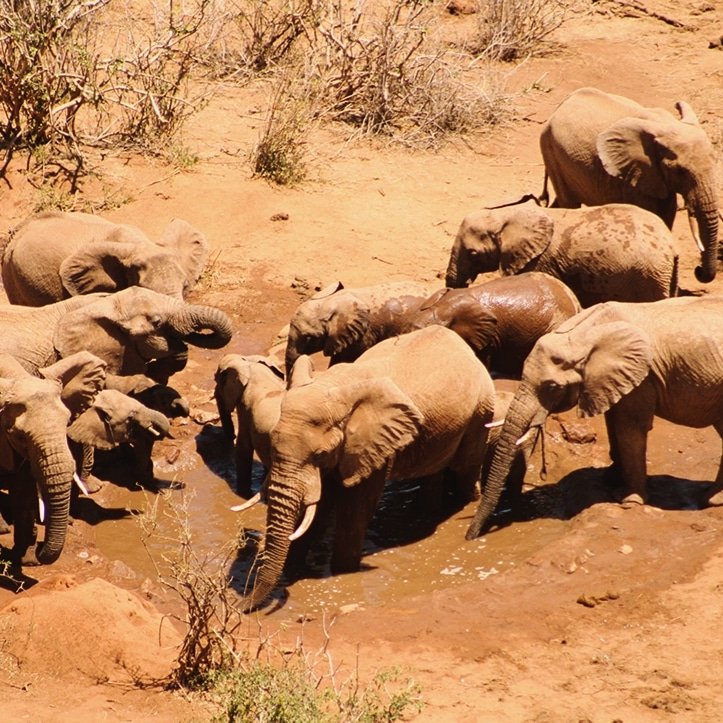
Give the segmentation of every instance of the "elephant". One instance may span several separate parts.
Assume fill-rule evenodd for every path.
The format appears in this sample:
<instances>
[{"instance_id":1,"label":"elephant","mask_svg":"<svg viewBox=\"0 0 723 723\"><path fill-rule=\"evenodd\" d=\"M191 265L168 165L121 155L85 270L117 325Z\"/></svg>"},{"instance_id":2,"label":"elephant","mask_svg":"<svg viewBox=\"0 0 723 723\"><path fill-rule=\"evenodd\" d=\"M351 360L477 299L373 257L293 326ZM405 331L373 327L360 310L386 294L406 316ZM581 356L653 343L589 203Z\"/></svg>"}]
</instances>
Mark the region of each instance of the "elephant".
<instances>
[{"instance_id":1,"label":"elephant","mask_svg":"<svg viewBox=\"0 0 723 723\"><path fill-rule=\"evenodd\" d=\"M607 301L641 302L658 300L676 295L678 290L678 256L673 235L657 216L639 207L627 204L614 204L576 209L542 208L533 203L485 209L468 215L462 221L452 248L446 274L446 286L456 288L465 286L480 273L500 270L505 276L533 270L545 272L562 280L575 294L583 307Z\"/></svg>"},{"instance_id":2,"label":"elephant","mask_svg":"<svg viewBox=\"0 0 723 723\"><path fill-rule=\"evenodd\" d=\"M285 366L287 373L301 354L309 355L321 351L330 358L330 364L353 361L376 341L371 339L369 329L380 329L427 297L430 293L426 286L416 282L406 281L402 282L389 282L367 287L345 289L340 282L330 285L301 304L296 310L290 322L285 358Z\"/></svg>"},{"instance_id":3,"label":"elephant","mask_svg":"<svg viewBox=\"0 0 723 723\"><path fill-rule=\"evenodd\" d=\"M113 389L131 397L150 409L158 411L168 418L188 417L190 413L190 404L176 389L165 384L161 384L142 374L135 374L126 376L108 375L105 384L105 389Z\"/></svg>"},{"instance_id":4,"label":"elephant","mask_svg":"<svg viewBox=\"0 0 723 723\"><path fill-rule=\"evenodd\" d=\"M2 278L9 301L13 304L39 306L57 302L75 295L99 292L113 292L133 286L138 286L181 299L198 280L208 260L208 243L204 236L186 222L178 219L173 220L157 242L153 242L139 229L133 226L115 223L91 214L76 212L46 211L30 217L13 230L2 257Z\"/></svg>"},{"instance_id":5,"label":"elephant","mask_svg":"<svg viewBox=\"0 0 723 723\"><path fill-rule=\"evenodd\" d=\"M640 304L609 302L584 310L538 341L525 363L521 383L508 410L484 488L482 499L467 533L467 540L478 536L495 510L517 447L541 428L548 414L566 411L576 406L581 417L604 413L609 440L612 478L620 478L627 494L622 501L631 504L646 502L646 441L655 415L679 425L700 428L712 425L723 438L723 297L703 297L682 297ZM707 501L711 505L723 505L723 459Z\"/></svg>"},{"instance_id":6,"label":"elephant","mask_svg":"<svg viewBox=\"0 0 723 723\"><path fill-rule=\"evenodd\" d=\"M119 391L112 389L102 389L96 396L92 403L68 427L67 433L70 440L86 448L102 450L110 450L122 444L129 444L132 450L135 467L134 471L140 483L149 484L154 480L152 456L153 443L170 435L170 423L165 415L144 405L137 400ZM84 457L85 465L80 474L80 478L85 481L89 475L93 460Z\"/></svg>"},{"instance_id":7,"label":"elephant","mask_svg":"<svg viewBox=\"0 0 723 723\"><path fill-rule=\"evenodd\" d=\"M453 477L453 489L463 503L475 499L494 407L494 387L488 372L460 336L442 326L432 326L378 343L352 363L337 364L311 377L298 369L305 356L298 360L281 404L280 418L271 433L271 464L266 483L267 502L266 537L255 584L242 603L247 611L261 606L278 584L292 542L310 528L323 497L333 497L336 522L331 563L333 573L358 570L364 536L386 481L436 477L447 469Z\"/></svg>"},{"instance_id":8,"label":"elephant","mask_svg":"<svg viewBox=\"0 0 723 723\"><path fill-rule=\"evenodd\" d=\"M14 530L13 546L10 552L11 573L15 576L20 575L22 564L51 564L59 558L64 546L67 532L71 487L75 471L75 461L68 446L67 431L70 412L61 399L61 383L58 379L35 377L28 373L11 357L0 355L0 486L8 489ZM27 554L29 548L37 542L37 516L44 517L45 533L43 542L38 545L33 556Z\"/></svg>"},{"instance_id":9,"label":"elephant","mask_svg":"<svg viewBox=\"0 0 723 723\"><path fill-rule=\"evenodd\" d=\"M93 294L80 296L38 308L15 306L0 307L0 352L14 356L30 373L81 350L90 351L106 363L108 375L144 374L164 385L172 373L183 369L187 361L188 344L210 349L221 348L229 342L233 331L230 320L220 309L187 303L137 286L110 294Z\"/></svg>"},{"instance_id":10,"label":"elephant","mask_svg":"<svg viewBox=\"0 0 723 723\"><path fill-rule=\"evenodd\" d=\"M541 272L526 272L516 276L496 278L473 287L462 289L442 289L423 302L418 308L398 317L399 324L391 333L404 333L435 324L445 326L458 333L471 347L493 374L519 378L524 361L537 339L580 311L580 304L571 290L560 280Z\"/></svg>"},{"instance_id":11,"label":"elephant","mask_svg":"<svg viewBox=\"0 0 723 723\"><path fill-rule=\"evenodd\" d=\"M282 371L266 357L256 355L248 356L229 354L221 357L215 376L215 388L214 393L223 429L228 439L235 442L237 491L245 498L251 498L252 465L254 451L267 470L270 466L271 454L270 433L279 419L281 403L286 387ZM232 411L236 411L238 430L235 434Z\"/></svg>"},{"instance_id":12,"label":"elephant","mask_svg":"<svg viewBox=\"0 0 723 723\"><path fill-rule=\"evenodd\" d=\"M647 108L630 99L587 87L575 91L557 107L541 132L540 145L545 167L545 185L541 200L547 199L547 178L551 179L556 195L554 206L569 208L617 203L633 204L654 213L671 229L677 210L676 194L681 194L685 202L694 236L701 252L701 265L695 268L696 279L704 283L713 281L717 271L719 213L716 183L716 155L712 145L691 107L681 100L676 103L680 119L662 108Z\"/></svg>"}]
</instances>

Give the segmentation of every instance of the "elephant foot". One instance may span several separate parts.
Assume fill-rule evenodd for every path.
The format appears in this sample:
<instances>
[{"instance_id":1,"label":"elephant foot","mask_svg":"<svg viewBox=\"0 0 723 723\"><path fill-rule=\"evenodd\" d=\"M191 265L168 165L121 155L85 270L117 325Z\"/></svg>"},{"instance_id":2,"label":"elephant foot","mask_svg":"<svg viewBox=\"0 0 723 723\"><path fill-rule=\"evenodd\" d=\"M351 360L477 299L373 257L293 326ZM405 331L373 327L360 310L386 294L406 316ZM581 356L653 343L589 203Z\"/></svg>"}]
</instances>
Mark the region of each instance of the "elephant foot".
<instances>
[{"instance_id":1,"label":"elephant foot","mask_svg":"<svg viewBox=\"0 0 723 723\"><path fill-rule=\"evenodd\" d=\"M723 506L723 490L721 490L716 492L709 497L707 502L708 506Z\"/></svg>"},{"instance_id":2,"label":"elephant foot","mask_svg":"<svg viewBox=\"0 0 723 723\"><path fill-rule=\"evenodd\" d=\"M95 476L91 474L86 477L83 482L88 494L94 494L101 490L105 485L106 483Z\"/></svg>"}]
</instances>

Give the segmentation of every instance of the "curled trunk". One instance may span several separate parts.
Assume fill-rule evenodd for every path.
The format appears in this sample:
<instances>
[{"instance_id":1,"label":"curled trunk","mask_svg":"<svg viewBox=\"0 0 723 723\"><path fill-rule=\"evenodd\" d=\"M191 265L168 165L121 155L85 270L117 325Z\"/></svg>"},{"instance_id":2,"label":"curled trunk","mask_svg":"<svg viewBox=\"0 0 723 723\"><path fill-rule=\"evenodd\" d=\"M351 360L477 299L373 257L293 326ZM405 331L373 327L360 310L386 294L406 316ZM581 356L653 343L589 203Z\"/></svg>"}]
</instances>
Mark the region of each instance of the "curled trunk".
<instances>
[{"instance_id":1,"label":"curled trunk","mask_svg":"<svg viewBox=\"0 0 723 723\"><path fill-rule=\"evenodd\" d=\"M221 310L214 307L195 305L185 306L179 311L171 315L168 323L181 337L187 343L201 348L214 349L222 348L230 341L232 334L232 325L228 316Z\"/></svg>"},{"instance_id":2,"label":"curled trunk","mask_svg":"<svg viewBox=\"0 0 723 723\"><path fill-rule=\"evenodd\" d=\"M282 485L271 484L268 491L268 503L265 545L253 589L243 602L243 610L250 611L259 607L267 600L279 583L288 555L291 542L289 538L293 533L304 509L303 498L303 491L297 483Z\"/></svg>"},{"instance_id":3,"label":"curled trunk","mask_svg":"<svg viewBox=\"0 0 723 723\"><path fill-rule=\"evenodd\" d=\"M466 539L470 540L479 536L497 507L503 490L519 448L516 442L529 430L533 419L539 418L540 405L532 388L523 382L510 405L492 460L480 503L466 534Z\"/></svg>"},{"instance_id":4,"label":"curled trunk","mask_svg":"<svg viewBox=\"0 0 723 723\"><path fill-rule=\"evenodd\" d=\"M57 560L63 549L67 532L71 487L75 466L73 458L66 443L56 445L50 449L46 448L38 452L38 458L31 461L31 466L45 505L45 541L39 545L36 551L37 561L41 564L51 564Z\"/></svg>"}]
</instances>

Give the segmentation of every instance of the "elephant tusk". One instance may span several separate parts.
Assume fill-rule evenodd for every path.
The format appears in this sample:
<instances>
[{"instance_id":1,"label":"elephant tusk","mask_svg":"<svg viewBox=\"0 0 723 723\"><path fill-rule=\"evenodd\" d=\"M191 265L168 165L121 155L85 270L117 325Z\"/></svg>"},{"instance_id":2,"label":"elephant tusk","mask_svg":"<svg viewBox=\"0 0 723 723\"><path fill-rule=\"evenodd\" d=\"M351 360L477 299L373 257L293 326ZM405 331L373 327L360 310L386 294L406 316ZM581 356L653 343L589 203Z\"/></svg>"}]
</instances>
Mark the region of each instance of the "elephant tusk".
<instances>
[{"instance_id":1,"label":"elephant tusk","mask_svg":"<svg viewBox=\"0 0 723 723\"><path fill-rule=\"evenodd\" d=\"M312 524L315 514L317 505L315 503L307 506L302 522L294 533L289 536L289 541L293 541L301 537L308 529Z\"/></svg>"},{"instance_id":2,"label":"elephant tusk","mask_svg":"<svg viewBox=\"0 0 723 723\"><path fill-rule=\"evenodd\" d=\"M486 424L485 425L486 428L490 429L502 426L504 425L504 419L501 420L493 421Z\"/></svg>"},{"instance_id":3,"label":"elephant tusk","mask_svg":"<svg viewBox=\"0 0 723 723\"><path fill-rule=\"evenodd\" d=\"M42 496L38 495L38 504L39 520L41 523L44 522L45 516L45 505Z\"/></svg>"},{"instance_id":4,"label":"elephant tusk","mask_svg":"<svg viewBox=\"0 0 723 723\"><path fill-rule=\"evenodd\" d=\"M241 505L237 505L230 507L230 510L234 512L241 512L249 509L261 501L261 492L259 492Z\"/></svg>"},{"instance_id":5,"label":"elephant tusk","mask_svg":"<svg viewBox=\"0 0 723 723\"><path fill-rule=\"evenodd\" d=\"M700 253L704 253L705 249L699 234L699 230L697 222L692 214L688 212L688 219L690 227L691 232L698 248Z\"/></svg>"},{"instance_id":6,"label":"elephant tusk","mask_svg":"<svg viewBox=\"0 0 723 723\"><path fill-rule=\"evenodd\" d=\"M73 480L84 495L88 496L89 494L88 490L85 484L81 479L76 472L73 475Z\"/></svg>"},{"instance_id":7,"label":"elephant tusk","mask_svg":"<svg viewBox=\"0 0 723 723\"><path fill-rule=\"evenodd\" d=\"M161 437L161 433L152 425L148 425L148 426L144 428L151 434L157 438Z\"/></svg>"},{"instance_id":8,"label":"elephant tusk","mask_svg":"<svg viewBox=\"0 0 723 723\"><path fill-rule=\"evenodd\" d=\"M515 445L518 446L522 445L532 437L534 433L533 428L529 428L515 443Z\"/></svg>"}]
</instances>

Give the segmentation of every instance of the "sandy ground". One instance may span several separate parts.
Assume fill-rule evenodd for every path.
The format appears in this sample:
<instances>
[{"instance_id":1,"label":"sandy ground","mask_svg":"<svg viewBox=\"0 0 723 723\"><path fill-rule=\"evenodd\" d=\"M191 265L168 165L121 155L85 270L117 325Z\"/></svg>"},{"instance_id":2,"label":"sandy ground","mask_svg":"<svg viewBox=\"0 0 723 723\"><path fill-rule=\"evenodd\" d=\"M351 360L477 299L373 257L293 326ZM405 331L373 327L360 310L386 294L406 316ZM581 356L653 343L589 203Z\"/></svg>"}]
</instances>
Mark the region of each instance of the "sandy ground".
<instances>
[{"instance_id":1,"label":"sandy ground","mask_svg":"<svg viewBox=\"0 0 723 723\"><path fill-rule=\"evenodd\" d=\"M718 721L723 710L723 692L719 672L723 643L717 624L723 610L723 511L695 509L696 492L716 475L721 443L712 431L694 432L659 423L651 436L649 462L655 491L651 506L626 510L611 502L601 483L599 469L606 464L605 433L599 418L581 426L595 433L594 442L566 442L559 419L549 422L547 483L531 470L527 495L535 518L486 535L486 540L524 538L524 554L497 574L422 593L423 558L409 560L405 577L418 581L408 592L349 607L335 617L330 648L335 660L370 677L376 669L399 665L420 685L424 704L418 721ZM504 71L515 119L468 143L457 140L435 153L364 142L344 143L337 129L318 131L308 139L314 179L294 189L279 189L251 177L247 157L263 122L260 89L223 89L188 129L184 142L199 154L201 162L184 172L145 160L108 161L107 173L133 200L105 215L142 226L152 238L176 215L204 230L213 245L213 268L192 300L218 305L231 315L237 329L228 351L263 352L309 290L340 277L349 286L410 277L437 286L460 218L477 207L541 190L542 166L537 144L540 125L571 90L588 84L669 109L679 97L690 101L714 142L723 141L723 52L708 48L708 40L723 33L723 7L700 1L649 0L644 6L660 18L632 10L629 3L601 2L558 32L551 53ZM163 675L172 663L178 634L161 614L174 604L150 576L138 576L129 568L139 541L122 538L114 555L95 546L106 520L86 514L73 525L65 556L53 567L28 572L41 582L19 596L0 589L0 687L4 720L81 721L110 720L200 720L211 716L202 704L152 688L135 688L134 679ZM218 353L194 351L176 386L198 407L208 410ZM31 207L33 194L17 171L0 199L3 231L24 217ZM682 259L682 287L700 290L692 275L696 255L683 217L674 227ZM301 633L298 610L291 605L258 620L293 640ZM174 446L194 456L200 427L194 423L175 428ZM462 535L473 506L454 514L457 535L438 538L469 552ZM335 614L311 614L303 632L310 646L320 644L320 624ZM539 535L541 520L556 522L554 535ZM301 595L303 581L289 587L290 600ZM674 27L659 17L675 18L686 27ZM720 293L723 279L705 289ZM469 19L447 18L450 28ZM423 543L435 547L437 532Z\"/></svg>"}]
</instances>

